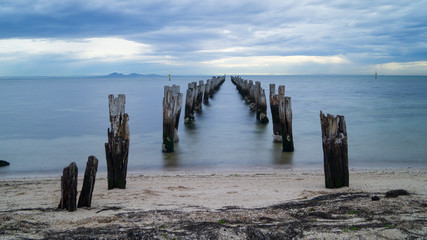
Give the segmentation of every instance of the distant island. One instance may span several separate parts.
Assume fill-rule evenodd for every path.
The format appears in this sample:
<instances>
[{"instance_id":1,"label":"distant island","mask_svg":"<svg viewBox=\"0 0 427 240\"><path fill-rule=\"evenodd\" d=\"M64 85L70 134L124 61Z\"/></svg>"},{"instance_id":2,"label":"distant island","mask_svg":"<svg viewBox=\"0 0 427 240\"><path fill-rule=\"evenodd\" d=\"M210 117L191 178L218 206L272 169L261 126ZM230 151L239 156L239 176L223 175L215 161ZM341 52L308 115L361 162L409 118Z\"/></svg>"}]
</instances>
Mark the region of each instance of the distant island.
<instances>
[{"instance_id":1,"label":"distant island","mask_svg":"<svg viewBox=\"0 0 427 240\"><path fill-rule=\"evenodd\" d=\"M102 77L115 78L125 78L142 77L158 77L161 75L153 74L145 74L131 73L127 75L126 74L114 72Z\"/></svg>"}]
</instances>

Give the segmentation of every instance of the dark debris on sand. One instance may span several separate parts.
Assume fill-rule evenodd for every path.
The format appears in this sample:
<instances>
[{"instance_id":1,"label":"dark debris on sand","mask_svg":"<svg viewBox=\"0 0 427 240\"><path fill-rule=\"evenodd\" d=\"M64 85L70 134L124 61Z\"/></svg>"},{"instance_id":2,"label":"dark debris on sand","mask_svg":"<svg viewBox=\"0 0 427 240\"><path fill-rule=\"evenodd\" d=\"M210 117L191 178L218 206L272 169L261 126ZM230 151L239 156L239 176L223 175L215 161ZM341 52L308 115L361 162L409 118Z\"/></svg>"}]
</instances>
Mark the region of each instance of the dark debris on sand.
<instances>
[{"instance_id":1,"label":"dark debris on sand","mask_svg":"<svg viewBox=\"0 0 427 240\"><path fill-rule=\"evenodd\" d=\"M422 238L426 235L427 224L424 198L415 194L396 199L386 198L373 202L369 193L350 193L346 192L324 195L308 200L289 202L269 207L253 209L245 209L234 207L221 209L217 211L199 210L186 212L170 210L152 211L124 211L117 208L104 208L97 211L99 212L108 210L114 212L105 219L98 215L96 227L85 227L84 224L76 228L62 231L56 231L45 225L26 222L13 222L13 212L0 212L0 235L9 236L25 239L26 233L38 233L40 238L53 239L217 239L249 239L253 240L264 239L296 239L367 238L396 238L413 239ZM36 212L41 210L33 209L28 211Z\"/></svg>"}]
</instances>

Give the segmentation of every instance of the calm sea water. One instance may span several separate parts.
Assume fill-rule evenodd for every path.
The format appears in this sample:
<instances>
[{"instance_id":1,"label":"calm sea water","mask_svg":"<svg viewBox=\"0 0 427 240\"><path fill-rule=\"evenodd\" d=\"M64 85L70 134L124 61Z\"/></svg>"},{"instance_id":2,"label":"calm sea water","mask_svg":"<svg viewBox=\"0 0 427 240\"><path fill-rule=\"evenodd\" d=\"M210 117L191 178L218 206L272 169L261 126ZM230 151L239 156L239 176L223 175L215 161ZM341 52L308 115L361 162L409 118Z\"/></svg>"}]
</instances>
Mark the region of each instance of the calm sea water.
<instances>
[{"instance_id":1,"label":"calm sea water","mask_svg":"<svg viewBox=\"0 0 427 240\"><path fill-rule=\"evenodd\" d=\"M242 76L244 79L260 80L268 96L269 83L286 86L286 95L292 98L295 153L282 153L280 144L272 143L272 123L260 125L228 77L209 105L204 105L202 114L196 114L196 124L191 127L185 126L181 118L179 129L180 142L176 146L175 153L167 154L161 152L162 136L162 102L164 85L179 84L184 95L189 82L208 79L207 75L206 76L174 77L170 83L166 77L112 78L0 78L0 159L9 161L12 165L0 169L0 177L35 175L60 175L64 167L74 160L83 173L88 155L95 155L100 161L99 171L106 171L104 144L107 140L107 130L109 126L108 107L108 94L127 94L126 111L130 117L129 123L131 140L128 171L140 171L210 169L285 168L323 168L319 112L344 115L347 123L349 150L349 164L351 168L427 167L427 77L405 76L380 76L377 80L370 76Z\"/></svg>"}]
</instances>

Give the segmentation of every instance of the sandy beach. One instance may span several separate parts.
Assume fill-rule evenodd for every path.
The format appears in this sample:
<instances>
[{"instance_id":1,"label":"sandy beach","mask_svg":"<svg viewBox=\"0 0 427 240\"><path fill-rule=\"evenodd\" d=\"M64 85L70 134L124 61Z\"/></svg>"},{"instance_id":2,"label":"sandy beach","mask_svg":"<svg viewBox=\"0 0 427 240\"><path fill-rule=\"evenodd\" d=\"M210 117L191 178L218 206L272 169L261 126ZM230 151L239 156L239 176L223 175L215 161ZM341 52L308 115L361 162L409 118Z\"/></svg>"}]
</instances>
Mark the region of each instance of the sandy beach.
<instances>
[{"instance_id":1,"label":"sandy beach","mask_svg":"<svg viewBox=\"0 0 427 240\"><path fill-rule=\"evenodd\" d=\"M341 239L385 239L424 238L427 233L427 168L422 168L398 169L350 170L350 187L335 189L325 189L323 170L249 170L245 171L229 170L207 171L179 171L133 174L128 176L126 189L107 190L107 182L105 174L98 174L91 208L79 208L75 213L56 209L60 199L60 178L44 177L45 178L0 179L0 239L41 239L45 238L66 239L290 239L330 239L334 238ZM385 192L396 189L405 189L410 194L386 199ZM372 201L372 196L380 197L379 201ZM77 189L81 190L82 178Z\"/></svg>"}]
</instances>

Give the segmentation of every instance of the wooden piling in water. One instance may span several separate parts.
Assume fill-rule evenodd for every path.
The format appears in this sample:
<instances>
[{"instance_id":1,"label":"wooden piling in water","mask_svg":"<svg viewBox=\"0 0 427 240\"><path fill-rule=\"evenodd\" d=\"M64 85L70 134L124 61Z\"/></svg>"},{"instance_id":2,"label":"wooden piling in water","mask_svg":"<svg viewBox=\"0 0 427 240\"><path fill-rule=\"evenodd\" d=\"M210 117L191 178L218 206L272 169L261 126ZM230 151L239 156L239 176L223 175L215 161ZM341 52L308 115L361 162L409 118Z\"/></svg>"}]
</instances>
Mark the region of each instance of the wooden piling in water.
<instances>
[{"instance_id":1,"label":"wooden piling in water","mask_svg":"<svg viewBox=\"0 0 427 240\"><path fill-rule=\"evenodd\" d=\"M116 99L113 95L109 95L109 111L111 127L111 132L108 128L108 143L105 143L108 178L108 189L118 188L122 189L126 189L126 182L129 147L129 127L128 125L129 117L127 113L125 113L125 106L126 98L124 94L119 94Z\"/></svg>"},{"instance_id":2,"label":"wooden piling in water","mask_svg":"<svg viewBox=\"0 0 427 240\"><path fill-rule=\"evenodd\" d=\"M211 85L211 81L212 80L208 79L205 86L204 92L203 101L205 104L209 103L210 91Z\"/></svg>"},{"instance_id":3,"label":"wooden piling in water","mask_svg":"<svg viewBox=\"0 0 427 240\"><path fill-rule=\"evenodd\" d=\"M256 82L256 87L255 91L256 91L255 95L256 103L256 114L257 118L261 123L265 124L269 122L269 120L267 116L267 105L265 93L265 90L261 88L261 84L260 82Z\"/></svg>"},{"instance_id":4,"label":"wooden piling in water","mask_svg":"<svg viewBox=\"0 0 427 240\"><path fill-rule=\"evenodd\" d=\"M179 118L181 110L183 96L179 91L180 87L175 85L171 86L164 86L163 111L163 137L162 152L174 152L174 144L178 139L178 134L177 136L179 122Z\"/></svg>"},{"instance_id":5,"label":"wooden piling in water","mask_svg":"<svg viewBox=\"0 0 427 240\"><path fill-rule=\"evenodd\" d=\"M82 189L80 193L78 204L78 207L90 207L91 205L92 197L95 184L96 176L98 165L98 159L94 156L89 156L88 159L86 166L85 172Z\"/></svg>"},{"instance_id":6,"label":"wooden piling in water","mask_svg":"<svg viewBox=\"0 0 427 240\"><path fill-rule=\"evenodd\" d=\"M225 76L220 76L216 77L212 77L211 79L208 79L204 87L204 92L203 101L205 104L209 103L209 98L213 97L214 93L219 90L220 86L225 82Z\"/></svg>"},{"instance_id":7,"label":"wooden piling in water","mask_svg":"<svg viewBox=\"0 0 427 240\"><path fill-rule=\"evenodd\" d=\"M281 93L281 89L279 86L279 95L275 93L275 84L271 84L269 85L270 89L270 107L273 124L273 141L278 143L280 142L281 144L282 140L282 133L280 120L279 113L279 101L278 97ZM284 94L284 86L282 86L283 96Z\"/></svg>"},{"instance_id":8,"label":"wooden piling in water","mask_svg":"<svg viewBox=\"0 0 427 240\"><path fill-rule=\"evenodd\" d=\"M335 116L328 114L326 116L320 111L320 118L322 134L322 143L324 159L324 164L325 184L326 188L338 188L346 186L349 186L348 154L348 149L346 125L344 116L340 115Z\"/></svg>"},{"instance_id":9,"label":"wooden piling in water","mask_svg":"<svg viewBox=\"0 0 427 240\"><path fill-rule=\"evenodd\" d=\"M194 108L195 110L194 104L195 106L195 100L197 95L196 82L193 82L188 84L188 88L186 94L185 112L184 119L184 123L186 124L190 124L194 122Z\"/></svg>"},{"instance_id":10,"label":"wooden piling in water","mask_svg":"<svg viewBox=\"0 0 427 240\"><path fill-rule=\"evenodd\" d=\"M283 95L279 94L279 116L282 134L282 151L285 152L293 152L294 150L293 136L292 129L292 117L291 98ZM283 93L284 91L284 85L283 87Z\"/></svg>"},{"instance_id":11,"label":"wooden piling in water","mask_svg":"<svg viewBox=\"0 0 427 240\"><path fill-rule=\"evenodd\" d=\"M261 83L257 80L254 85L252 80L246 81L248 80L244 80L239 76L231 76L231 80L247 103L249 103L249 107L251 111L256 111L256 117L260 122L265 124L269 122L267 115L267 103L265 94L265 90L261 87Z\"/></svg>"},{"instance_id":12,"label":"wooden piling in water","mask_svg":"<svg viewBox=\"0 0 427 240\"><path fill-rule=\"evenodd\" d=\"M202 110L203 95L204 91L204 81L200 79L199 84L196 88L196 92L194 102L194 111L199 112Z\"/></svg>"},{"instance_id":13,"label":"wooden piling in water","mask_svg":"<svg viewBox=\"0 0 427 240\"><path fill-rule=\"evenodd\" d=\"M72 162L69 166L63 169L63 174L61 178L61 197L60 202L58 206L59 209L66 209L71 212L75 211L76 209L77 191L77 186L78 170L77 166L75 162Z\"/></svg>"}]
</instances>

